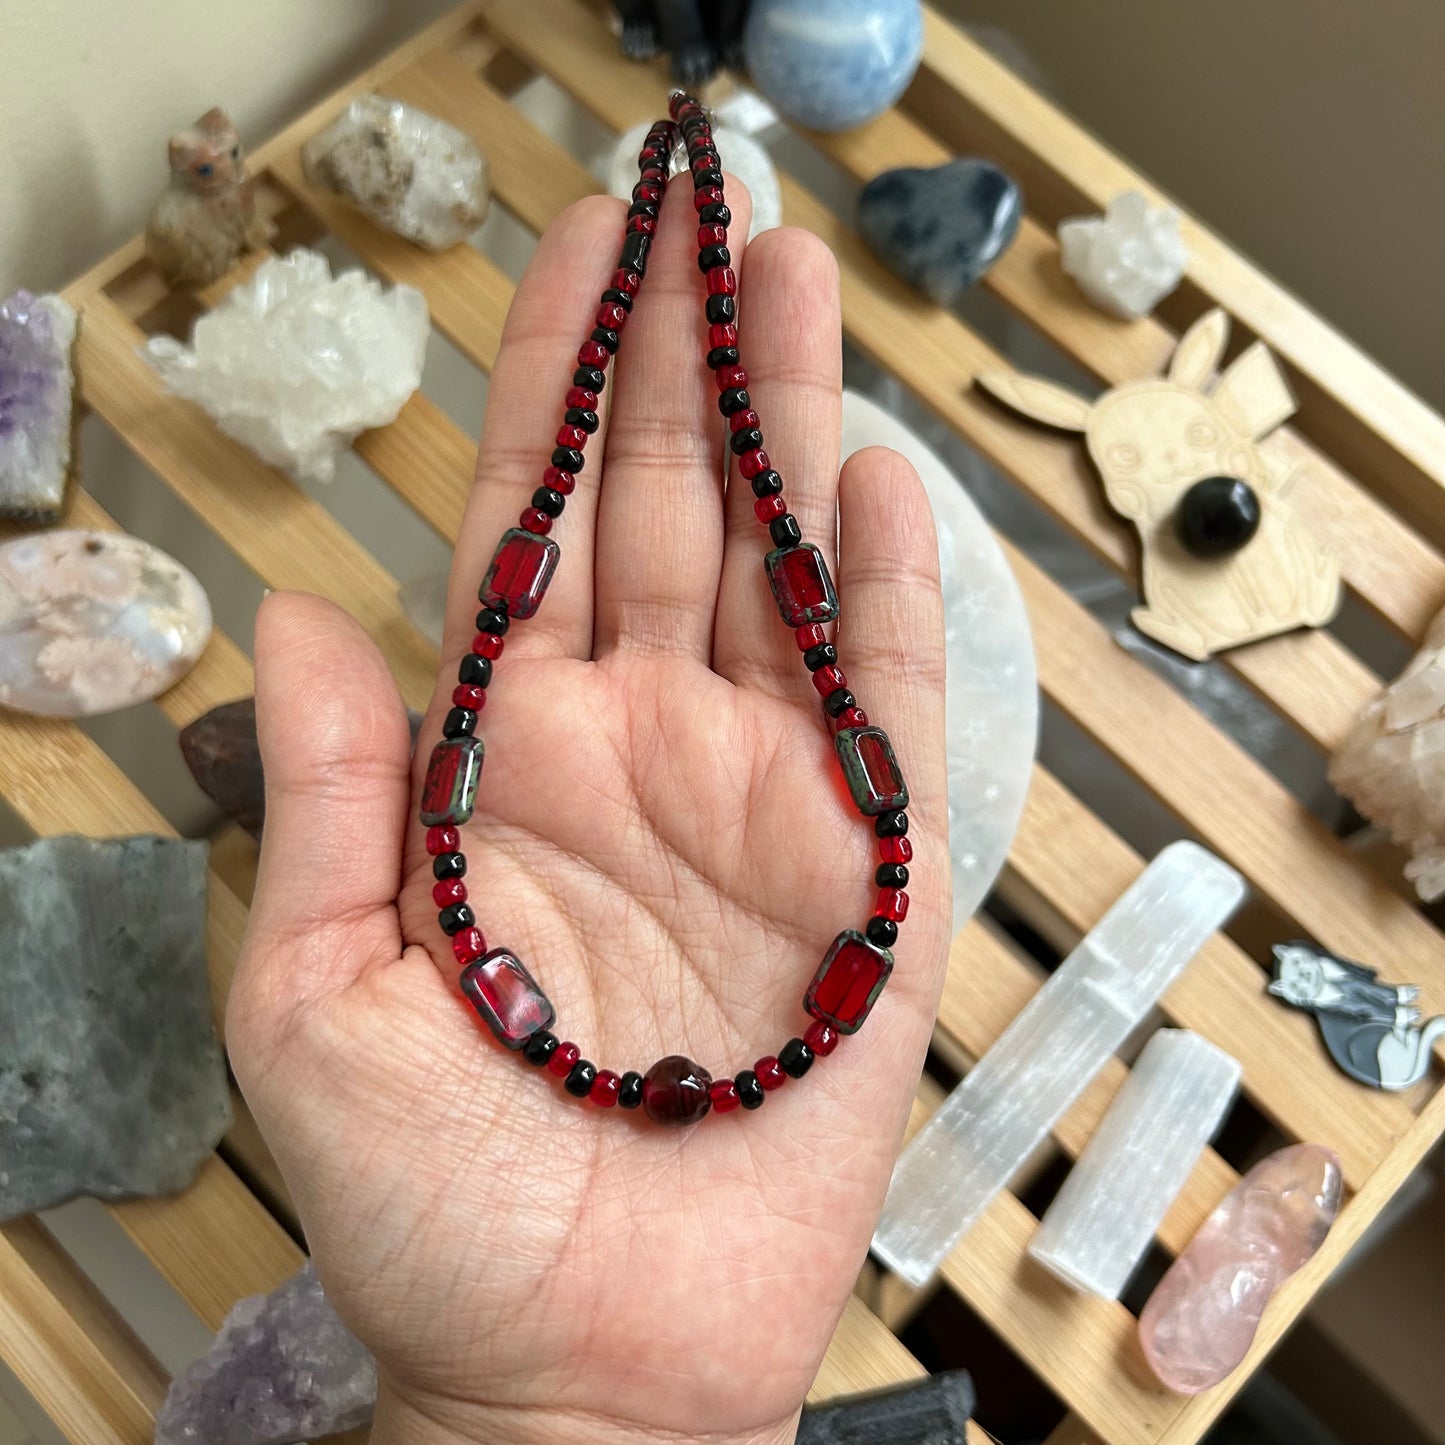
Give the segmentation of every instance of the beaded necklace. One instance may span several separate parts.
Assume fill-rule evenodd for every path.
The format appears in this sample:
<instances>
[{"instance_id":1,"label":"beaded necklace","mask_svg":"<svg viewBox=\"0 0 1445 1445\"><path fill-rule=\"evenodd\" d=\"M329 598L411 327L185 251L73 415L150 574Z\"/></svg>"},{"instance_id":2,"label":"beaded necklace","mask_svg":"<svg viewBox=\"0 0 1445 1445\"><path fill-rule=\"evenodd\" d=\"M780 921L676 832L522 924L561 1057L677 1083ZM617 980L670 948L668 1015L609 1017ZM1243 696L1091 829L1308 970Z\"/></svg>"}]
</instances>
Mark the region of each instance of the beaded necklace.
<instances>
[{"instance_id":1,"label":"beaded necklace","mask_svg":"<svg viewBox=\"0 0 1445 1445\"><path fill-rule=\"evenodd\" d=\"M461 991L499 1042L561 1080L567 1093L602 1108L637 1109L663 1126L695 1123L708 1113L755 1109L790 1078L799 1078L863 1024L893 969L891 949L908 908L908 793L887 735L859 707L822 627L838 615L837 596L821 552L803 537L782 496L782 478L770 463L738 348L736 275L731 267L721 166L707 113L695 99L675 91L667 118L652 125L642 148L618 267L601 298L595 328L581 347L550 464L517 527L504 532L481 585L477 629L424 781L420 815L433 865L439 920L462 967ZM516 954L506 948L488 950L468 900L459 829L471 816L485 748L475 729L509 627L535 614L559 561L560 548L548 535L583 467L586 439L598 429L597 400L644 276L673 152L680 138L685 141L698 221L698 264L705 280L708 364L714 375L738 473L751 484L758 520L768 527L773 545L764 560L769 586L822 700L846 783L860 813L872 819L879 842L878 901L864 932L845 928L830 945L802 1000L812 1020L805 1033L731 1078L718 1078L682 1054L665 1057L644 1072L600 1070L551 1030L556 1010Z\"/></svg>"}]
</instances>

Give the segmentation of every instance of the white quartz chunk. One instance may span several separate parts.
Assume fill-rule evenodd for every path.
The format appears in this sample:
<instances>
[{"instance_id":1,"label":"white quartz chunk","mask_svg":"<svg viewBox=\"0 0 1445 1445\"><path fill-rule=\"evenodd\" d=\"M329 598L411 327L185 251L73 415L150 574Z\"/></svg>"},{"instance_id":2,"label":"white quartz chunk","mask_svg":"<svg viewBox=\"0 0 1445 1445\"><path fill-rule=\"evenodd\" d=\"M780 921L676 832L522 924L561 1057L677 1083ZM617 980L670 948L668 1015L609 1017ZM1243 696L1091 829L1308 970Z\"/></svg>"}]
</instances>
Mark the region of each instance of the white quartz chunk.
<instances>
[{"instance_id":1,"label":"white quartz chunk","mask_svg":"<svg viewBox=\"0 0 1445 1445\"><path fill-rule=\"evenodd\" d=\"M391 422L419 384L429 330L426 301L417 289L402 284L388 290L358 269L332 279L326 257L302 248L263 264L252 278L196 322L190 348L163 334L148 341L142 353L160 374L169 390L206 408L223 431L299 481L331 481L339 453L362 431Z\"/></svg>"},{"instance_id":2,"label":"white quartz chunk","mask_svg":"<svg viewBox=\"0 0 1445 1445\"><path fill-rule=\"evenodd\" d=\"M1117 1048L1241 900L1245 884L1239 873L1196 844L1180 841L1165 848L1064 961L909 1144L896 1166L872 1250L910 1284L922 1285L1041 1142Z\"/></svg>"},{"instance_id":3,"label":"white quartz chunk","mask_svg":"<svg viewBox=\"0 0 1445 1445\"><path fill-rule=\"evenodd\" d=\"M1242 1071L1236 1059L1204 1038L1187 1030L1162 1029L1150 1039L1045 1215L1028 1253L1074 1288L1107 1299L1117 1299L1236 1095Z\"/></svg>"},{"instance_id":4,"label":"white quartz chunk","mask_svg":"<svg viewBox=\"0 0 1445 1445\"><path fill-rule=\"evenodd\" d=\"M1062 266L1094 305L1131 320L1145 315L1180 283L1189 258L1180 232L1178 212L1164 206L1153 206L1140 192L1127 191L1112 199L1104 216L1069 218L1058 227Z\"/></svg>"}]
</instances>

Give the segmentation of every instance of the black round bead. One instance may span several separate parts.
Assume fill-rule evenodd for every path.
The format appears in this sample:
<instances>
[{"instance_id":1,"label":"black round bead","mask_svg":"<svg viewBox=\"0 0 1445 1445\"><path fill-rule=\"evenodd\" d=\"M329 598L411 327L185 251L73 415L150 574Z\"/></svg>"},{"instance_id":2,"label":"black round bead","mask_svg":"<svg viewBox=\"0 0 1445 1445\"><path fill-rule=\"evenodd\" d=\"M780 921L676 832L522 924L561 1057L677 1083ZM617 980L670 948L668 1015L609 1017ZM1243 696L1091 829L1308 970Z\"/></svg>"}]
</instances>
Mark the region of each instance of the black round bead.
<instances>
[{"instance_id":1,"label":"black round bead","mask_svg":"<svg viewBox=\"0 0 1445 1445\"><path fill-rule=\"evenodd\" d=\"M793 1037L779 1051L778 1060L783 1069L791 1078L798 1079L807 1073L814 1061L814 1053L801 1038Z\"/></svg>"},{"instance_id":2,"label":"black round bead","mask_svg":"<svg viewBox=\"0 0 1445 1445\"><path fill-rule=\"evenodd\" d=\"M628 208L627 217L645 217L656 220L659 214L659 208L657 204L646 200L640 200L634 199Z\"/></svg>"},{"instance_id":3,"label":"black round bead","mask_svg":"<svg viewBox=\"0 0 1445 1445\"><path fill-rule=\"evenodd\" d=\"M713 244L704 247L700 250L698 260L699 269L705 272L715 268L731 266L731 254L726 246Z\"/></svg>"},{"instance_id":4,"label":"black round bead","mask_svg":"<svg viewBox=\"0 0 1445 1445\"><path fill-rule=\"evenodd\" d=\"M869 920L865 931L869 941L879 948L889 948L896 942L898 933L897 924L891 920L876 916Z\"/></svg>"},{"instance_id":5,"label":"black round bead","mask_svg":"<svg viewBox=\"0 0 1445 1445\"><path fill-rule=\"evenodd\" d=\"M795 516L790 513L785 513L770 523L770 535L776 548L785 548L798 545L802 539L801 529Z\"/></svg>"},{"instance_id":6,"label":"black round bead","mask_svg":"<svg viewBox=\"0 0 1445 1445\"><path fill-rule=\"evenodd\" d=\"M827 695L824 701L824 709L830 717L837 718L842 712L856 705L856 697L846 688L838 688Z\"/></svg>"},{"instance_id":7,"label":"black round bead","mask_svg":"<svg viewBox=\"0 0 1445 1445\"><path fill-rule=\"evenodd\" d=\"M536 490L532 497L532 506L555 518L561 515L565 507L566 497L560 492L550 487L541 487Z\"/></svg>"},{"instance_id":8,"label":"black round bead","mask_svg":"<svg viewBox=\"0 0 1445 1445\"><path fill-rule=\"evenodd\" d=\"M752 427L732 432L730 439L730 448L735 455L741 456L747 452L763 446L763 434L759 428Z\"/></svg>"},{"instance_id":9,"label":"black round bead","mask_svg":"<svg viewBox=\"0 0 1445 1445\"><path fill-rule=\"evenodd\" d=\"M709 369L715 370L724 366L734 366L740 363L740 352L736 346L720 346L709 350L706 357L706 363Z\"/></svg>"},{"instance_id":10,"label":"black round bead","mask_svg":"<svg viewBox=\"0 0 1445 1445\"><path fill-rule=\"evenodd\" d=\"M437 854L433 859L433 874L437 881L464 877L467 870L467 860L461 852Z\"/></svg>"},{"instance_id":11,"label":"black round bead","mask_svg":"<svg viewBox=\"0 0 1445 1445\"><path fill-rule=\"evenodd\" d=\"M751 485L755 495L760 498L782 492L782 478L776 470L770 468L760 472L752 478Z\"/></svg>"},{"instance_id":12,"label":"black round bead","mask_svg":"<svg viewBox=\"0 0 1445 1445\"><path fill-rule=\"evenodd\" d=\"M580 426L587 434L594 434L599 428L599 417L595 410L585 408L569 407L564 414L564 422L568 425Z\"/></svg>"},{"instance_id":13,"label":"black round bead","mask_svg":"<svg viewBox=\"0 0 1445 1445\"><path fill-rule=\"evenodd\" d=\"M440 927L449 935L453 935L475 924L475 917L469 906L465 903L450 905L439 913Z\"/></svg>"},{"instance_id":14,"label":"black round bead","mask_svg":"<svg viewBox=\"0 0 1445 1445\"><path fill-rule=\"evenodd\" d=\"M712 203L703 208L698 214L699 225L719 224L725 226L730 224L732 217L729 207L723 203ZM709 320L715 320L711 315L711 308L709 305ZM721 299L731 300L733 298L710 298L710 300ZM717 319L729 320L731 316Z\"/></svg>"},{"instance_id":15,"label":"black round bead","mask_svg":"<svg viewBox=\"0 0 1445 1445\"><path fill-rule=\"evenodd\" d=\"M619 332L612 328L600 326L594 328L590 335L591 340L600 344L610 353L615 353L618 349L620 342Z\"/></svg>"},{"instance_id":16,"label":"black round bead","mask_svg":"<svg viewBox=\"0 0 1445 1445\"><path fill-rule=\"evenodd\" d=\"M618 1105L625 1109L635 1109L641 1106L644 1078L639 1071L627 1071L622 1076L619 1088Z\"/></svg>"},{"instance_id":17,"label":"black round bead","mask_svg":"<svg viewBox=\"0 0 1445 1445\"><path fill-rule=\"evenodd\" d=\"M483 607L476 616L476 627L478 631L495 633L500 636L506 634L510 625L510 618L504 610L496 607ZM490 663L487 675L490 675Z\"/></svg>"},{"instance_id":18,"label":"black round bead","mask_svg":"<svg viewBox=\"0 0 1445 1445\"><path fill-rule=\"evenodd\" d=\"M877 870L875 876L875 884L881 888L905 888L908 882L909 874L907 867L900 864L883 864Z\"/></svg>"},{"instance_id":19,"label":"black round bead","mask_svg":"<svg viewBox=\"0 0 1445 1445\"><path fill-rule=\"evenodd\" d=\"M880 814L875 821L875 832L878 837L903 836L908 834L909 822L906 810L893 810Z\"/></svg>"},{"instance_id":20,"label":"black round bead","mask_svg":"<svg viewBox=\"0 0 1445 1445\"><path fill-rule=\"evenodd\" d=\"M603 369L594 367L580 366L573 373L572 384L585 389L600 393L605 386L606 374Z\"/></svg>"},{"instance_id":21,"label":"black round bead","mask_svg":"<svg viewBox=\"0 0 1445 1445\"><path fill-rule=\"evenodd\" d=\"M636 271L640 276L645 274L648 257L651 245L651 237L641 232L634 232L625 236L619 260L618 269Z\"/></svg>"},{"instance_id":22,"label":"black round bead","mask_svg":"<svg viewBox=\"0 0 1445 1445\"><path fill-rule=\"evenodd\" d=\"M492 674L492 661L468 652L462 659L458 670L459 682L465 685L485 687L489 685Z\"/></svg>"},{"instance_id":23,"label":"black round bead","mask_svg":"<svg viewBox=\"0 0 1445 1445\"><path fill-rule=\"evenodd\" d=\"M562 446L557 446L551 454L551 464L575 475L581 471L585 463L583 452L579 449Z\"/></svg>"},{"instance_id":24,"label":"black round bead","mask_svg":"<svg viewBox=\"0 0 1445 1445\"><path fill-rule=\"evenodd\" d=\"M472 736L478 719L477 711L461 707L452 707L446 716L443 726L443 736L449 739Z\"/></svg>"},{"instance_id":25,"label":"black round bead","mask_svg":"<svg viewBox=\"0 0 1445 1445\"><path fill-rule=\"evenodd\" d=\"M764 1102L766 1095L754 1071L746 1069L737 1075L734 1081L742 1108L752 1110L757 1109Z\"/></svg>"},{"instance_id":26,"label":"black round bead","mask_svg":"<svg viewBox=\"0 0 1445 1445\"><path fill-rule=\"evenodd\" d=\"M701 171L694 172L693 177L695 189L703 189L709 187L721 187L723 183L723 173L719 167L710 167Z\"/></svg>"},{"instance_id":27,"label":"black round bead","mask_svg":"<svg viewBox=\"0 0 1445 1445\"><path fill-rule=\"evenodd\" d=\"M557 1036L546 1029L539 1029L528 1038L521 1050L523 1058L528 1062L539 1067L548 1062L558 1046Z\"/></svg>"},{"instance_id":28,"label":"black round bead","mask_svg":"<svg viewBox=\"0 0 1445 1445\"><path fill-rule=\"evenodd\" d=\"M563 1083L567 1092L576 1098L586 1098L597 1075L596 1065L585 1059L579 1059L573 1066Z\"/></svg>"},{"instance_id":29,"label":"black round bead","mask_svg":"<svg viewBox=\"0 0 1445 1445\"><path fill-rule=\"evenodd\" d=\"M1191 555L1203 559L1222 558L1240 550L1254 537L1260 524L1261 508L1255 491L1244 480L1216 475L1194 483L1183 495L1175 515L1176 533L1181 544Z\"/></svg>"},{"instance_id":30,"label":"black round bead","mask_svg":"<svg viewBox=\"0 0 1445 1445\"><path fill-rule=\"evenodd\" d=\"M824 643L807 649L803 655L804 664L810 672L816 672L820 667L837 663L837 651L833 645Z\"/></svg>"},{"instance_id":31,"label":"black round bead","mask_svg":"<svg viewBox=\"0 0 1445 1445\"><path fill-rule=\"evenodd\" d=\"M746 389L738 388L728 388L719 395L719 408L723 415L729 416L750 406L750 396ZM713 298L717 299L732 299L730 298Z\"/></svg>"},{"instance_id":32,"label":"black round bead","mask_svg":"<svg viewBox=\"0 0 1445 1445\"><path fill-rule=\"evenodd\" d=\"M601 301L620 305L625 311L630 312L633 306L633 297L626 292L614 287L609 287L601 293ZM603 373L598 372L598 387L588 386L588 390L598 390L602 383ZM585 385L577 381L574 375L574 384Z\"/></svg>"}]
</instances>

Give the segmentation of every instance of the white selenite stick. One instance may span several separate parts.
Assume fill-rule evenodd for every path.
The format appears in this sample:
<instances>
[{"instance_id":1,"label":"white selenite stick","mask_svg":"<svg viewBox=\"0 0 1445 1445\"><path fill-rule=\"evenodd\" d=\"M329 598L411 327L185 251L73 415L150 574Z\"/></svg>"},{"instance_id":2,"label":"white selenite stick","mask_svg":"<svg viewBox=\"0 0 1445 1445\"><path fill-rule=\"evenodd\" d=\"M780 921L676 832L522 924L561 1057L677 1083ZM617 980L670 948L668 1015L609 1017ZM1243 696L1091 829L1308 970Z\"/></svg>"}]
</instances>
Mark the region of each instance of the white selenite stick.
<instances>
[{"instance_id":1,"label":"white selenite stick","mask_svg":"<svg viewBox=\"0 0 1445 1445\"><path fill-rule=\"evenodd\" d=\"M1028 1253L1076 1290L1116 1300L1148 1248L1165 1213L1182 1188L1235 1097L1242 1071L1237 1060L1199 1035L1185 1030L1162 1029L1151 1038L1044 1216Z\"/></svg>"},{"instance_id":2,"label":"white selenite stick","mask_svg":"<svg viewBox=\"0 0 1445 1445\"><path fill-rule=\"evenodd\" d=\"M906 1281L920 1287L1035 1149L1198 950L1237 907L1246 888L1240 875L1205 849L1186 841L1165 847L1058 968L914 1138L898 1160L873 1245L874 1253Z\"/></svg>"}]
</instances>

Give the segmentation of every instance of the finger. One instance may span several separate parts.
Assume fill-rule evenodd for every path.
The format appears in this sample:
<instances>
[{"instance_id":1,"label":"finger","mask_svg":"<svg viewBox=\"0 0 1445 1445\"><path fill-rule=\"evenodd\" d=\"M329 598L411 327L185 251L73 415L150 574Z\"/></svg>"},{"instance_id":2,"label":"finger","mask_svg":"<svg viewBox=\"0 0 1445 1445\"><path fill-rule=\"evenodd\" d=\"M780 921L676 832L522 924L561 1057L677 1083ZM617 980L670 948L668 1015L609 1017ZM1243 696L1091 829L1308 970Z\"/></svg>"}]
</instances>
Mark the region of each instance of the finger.
<instances>
[{"instance_id":1,"label":"finger","mask_svg":"<svg viewBox=\"0 0 1445 1445\"><path fill-rule=\"evenodd\" d=\"M255 629L257 726L265 776L266 816L257 888L236 988L296 1000L341 988L379 958L396 958L401 942L395 911L410 793L410 734L404 709L384 660L370 639L351 617L323 599L299 593L276 593L263 602Z\"/></svg>"},{"instance_id":2,"label":"finger","mask_svg":"<svg viewBox=\"0 0 1445 1445\"><path fill-rule=\"evenodd\" d=\"M593 328L601 294L610 282L620 249L625 206L614 198L594 196L571 205L546 231L514 295L491 377L475 479L459 534L451 578L445 658L456 659L471 640L480 584L503 532L516 525L549 465L578 361L577 350ZM605 390L599 400L599 431L587 441L585 464L554 534L563 551L543 607L507 639L513 655L590 657L592 644L593 548L599 477L608 406ZM450 667L444 674L446 692L452 687Z\"/></svg>"},{"instance_id":3,"label":"finger","mask_svg":"<svg viewBox=\"0 0 1445 1445\"><path fill-rule=\"evenodd\" d=\"M842 379L841 314L837 263L826 245L810 232L782 227L765 233L749 246L747 272L739 290L741 349L752 407L758 414L771 467L781 474L786 502L807 540L819 547L831 569L835 549ZM734 682L805 698L791 629L782 623L764 577L763 559L774 543L754 511L758 498L735 464L729 478L726 501L726 543L713 643L713 668Z\"/></svg>"},{"instance_id":4,"label":"finger","mask_svg":"<svg viewBox=\"0 0 1445 1445\"><path fill-rule=\"evenodd\" d=\"M837 636L838 660L861 707L887 732L908 787L913 853L909 891L914 898L946 900L936 920L943 931L949 918L950 869L948 860L944 712L946 667L939 556L931 508L917 474L904 457L884 447L868 447L850 456L840 475L838 587L841 605ZM941 935L934 946L919 948L917 966L897 970L898 985L914 1004L931 1014L946 959Z\"/></svg>"},{"instance_id":5,"label":"finger","mask_svg":"<svg viewBox=\"0 0 1445 1445\"><path fill-rule=\"evenodd\" d=\"M709 657L722 553L723 433L712 374L706 368L705 286L698 268L697 223L690 177L681 174L667 185L646 277L618 353L612 416L606 451L606 478L598 512L596 574L596 656L613 649ZM728 176L724 185L732 217L728 230L734 268L740 267L751 214L750 201L742 184Z\"/></svg>"}]
</instances>

